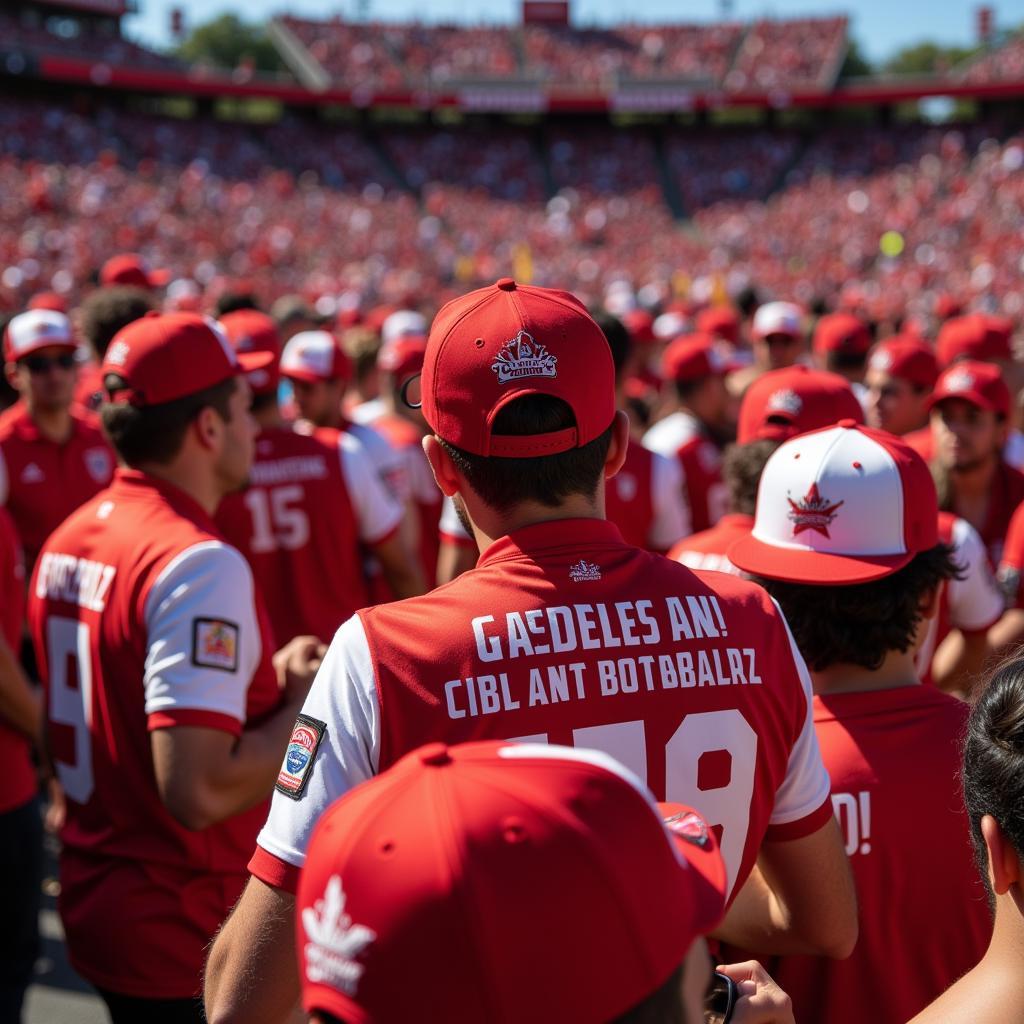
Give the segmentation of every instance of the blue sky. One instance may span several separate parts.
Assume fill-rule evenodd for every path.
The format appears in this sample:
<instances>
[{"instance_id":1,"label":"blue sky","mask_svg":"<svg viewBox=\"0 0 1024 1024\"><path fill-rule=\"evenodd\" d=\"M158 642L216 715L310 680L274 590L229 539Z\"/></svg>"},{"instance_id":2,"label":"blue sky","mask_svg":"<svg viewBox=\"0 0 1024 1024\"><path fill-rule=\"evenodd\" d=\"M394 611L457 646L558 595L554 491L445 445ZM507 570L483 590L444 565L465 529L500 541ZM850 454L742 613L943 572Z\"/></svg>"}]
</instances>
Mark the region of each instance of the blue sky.
<instances>
[{"instance_id":1,"label":"blue sky","mask_svg":"<svg viewBox=\"0 0 1024 1024\"><path fill-rule=\"evenodd\" d=\"M852 33L871 60L883 59L905 45L927 39L948 45L966 45L975 39L977 0L859 0L855 3L830 3L826 0L732 0L733 17L745 20L767 15L776 17L846 13L851 17ZM229 10L251 19L265 19L278 12L320 17L336 15L354 17L358 0L215 0L138 0L141 13L126 20L125 28L133 37L164 46L169 40L170 10L177 5L185 10L186 24L196 24ZM519 19L519 0L364 0L371 17L387 20L410 20L514 23ZM722 9L719 0L644 0L642 13L620 0L572 0L573 21L577 24L611 24L628 19L650 22L718 20ZM1024 0L1006 0L994 3L997 27L1015 27L1024 22Z\"/></svg>"}]
</instances>

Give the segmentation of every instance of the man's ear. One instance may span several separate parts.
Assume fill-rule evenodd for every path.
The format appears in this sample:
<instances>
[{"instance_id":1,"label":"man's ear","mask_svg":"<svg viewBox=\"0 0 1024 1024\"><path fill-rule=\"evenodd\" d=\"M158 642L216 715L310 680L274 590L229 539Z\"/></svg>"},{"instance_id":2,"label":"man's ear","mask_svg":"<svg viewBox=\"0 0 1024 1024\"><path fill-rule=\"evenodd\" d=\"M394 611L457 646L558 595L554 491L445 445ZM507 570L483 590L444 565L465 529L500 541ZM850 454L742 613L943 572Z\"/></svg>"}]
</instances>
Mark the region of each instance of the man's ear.
<instances>
[{"instance_id":1,"label":"man's ear","mask_svg":"<svg viewBox=\"0 0 1024 1024\"><path fill-rule=\"evenodd\" d=\"M191 428L194 436L203 449L210 450L218 448L224 429L224 422L212 406L206 406L199 411L194 420Z\"/></svg>"},{"instance_id":2,"label":"man's ear","mask_svg":"<svg viewBox=\"0 0 1024 1024\"><path fill-rule=\"evenodd\" d=\"M438 486L446 497L451 497L461 490L461 481L450 456L434 434L428 434L422 438L422 446Z\"/></svg>"},{"instance_id":3,"label":"man's ear","mask_svg":"<svg viewBox=\"0 0 1024 1024\"><path fill-rule=\"evenodd\" d=\"M617 410L612 426L612 436L605 462L604 475L607 480L614 477L621 469L625 461L630 441L630 425L628 416L623 410Z\"/></svg>"},{"instance_id":4,"label":"man's ear","mask_svg":"<svg viewBox=\"0 0 1024 1024\"><path fill-rule=\"evenodd\" d=\"M990 815L984 815L981 820L981 831L987 849L990 881L995 895L1004 895L1012 885L1020 883L1022 877L1020 860L1016 850L995 818Z\"/></svg>"}]
</instances>

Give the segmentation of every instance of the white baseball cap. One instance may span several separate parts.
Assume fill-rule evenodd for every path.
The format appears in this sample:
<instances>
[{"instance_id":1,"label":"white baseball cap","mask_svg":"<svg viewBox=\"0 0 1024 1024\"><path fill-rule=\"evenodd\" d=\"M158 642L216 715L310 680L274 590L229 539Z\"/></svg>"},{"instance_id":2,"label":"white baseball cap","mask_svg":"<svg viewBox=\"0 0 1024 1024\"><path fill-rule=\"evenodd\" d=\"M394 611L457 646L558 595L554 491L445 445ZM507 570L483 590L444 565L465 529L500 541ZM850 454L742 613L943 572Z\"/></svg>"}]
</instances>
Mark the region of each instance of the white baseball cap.
<instances>
[{"instance_id":1,"label":"white baseball cap","mask_svg":"<svg viewBox=\"0 0 1024 1024\"><path fill-rule=\"evenodd\" d=\"M936 489L926 463L911 447L893 435L861 426L852 420L842 420L838 425L798 436L783 444L768 460L760 480L754 528L750 535L736 542L727 553L730 561L745 572L771 579L821 585L856 584L883 578L908 564L916 554L938 545Z\"/></svg>"},{"instance_id":2,"label":"white baseball cap","mask_svg":"<svg viewBox=\"0 0 1024 1024\"><path fill-rule=\"evenodd\" d=\"M801 308L792 302L775 301L764 304L758 308L753 319L752 332L754 337L760 339L775 334L780 334L798 338L803 335Z\"/></svg>"},{"instance_id":3,"label":"white baseball cap","mask_svg":"<svg viewBox=\"0 0 1024 1024\"><path fill-rule=\"evenodd\" d=\"M7 325L4 341L4 356L7 361L13 363L43 348L57 346L72 349L77 348L70 319L63 313L47 309L33 309L13 317Z\"/></svg>"},{"instance_id":4,"label":"white baseball cap","mask_svg":"<svg viewBox=\"0 0 1024 1024\"><path fill-rule=\"evenodd\" d=\"M346 379L351 378L351 363L333 334L321 329L296 333L286 344L281 355L280 366L281 375L287 378L313 382L321 380Z\"/></svg>"},{"instance_id":5,"label":"white baseball cap","mask_svg":"<svg viewBox=\"0 0 1024 1024\"><path fill-rule=\"evenodd\" d=\"M408 335L423 336L427 334L429 325L425 316L417 311L404 309L390 314L384 321L381 328L381 337L383 345L386 346Z\"/></svg>"}]
</instances>

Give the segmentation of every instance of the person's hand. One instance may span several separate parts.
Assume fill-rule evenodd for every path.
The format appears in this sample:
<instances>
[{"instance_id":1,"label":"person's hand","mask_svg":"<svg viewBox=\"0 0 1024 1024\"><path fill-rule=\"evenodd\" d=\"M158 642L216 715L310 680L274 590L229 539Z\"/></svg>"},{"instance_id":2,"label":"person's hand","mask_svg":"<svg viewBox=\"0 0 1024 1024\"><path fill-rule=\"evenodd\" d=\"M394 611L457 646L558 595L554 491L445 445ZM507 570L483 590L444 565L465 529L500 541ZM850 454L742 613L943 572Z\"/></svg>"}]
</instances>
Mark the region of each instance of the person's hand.
<instances>
[{"instance_id":1,"label":"person's hand","mask_svg":"<svg viewBox=\"0 0 1024 1024\"><path fill-rule=\"evenodd\" d=\"M775 982L758 961L748 961L738 964L718 966L716 970L732 979L736 983L739 996L731 1018L732 1024L795 1024L790 998Z\"/></svg>"},{"instance_id":2,"label":"person's hand","mask_svg":"<svg viewBox=\"0 0 1024 1024\"><path fill-rule=\"evenodd\" d=\"M327 646L313 636L301 636L293 639L273 655L272 661L284 700L290 703L302 703L305 698L327 650Z\"/></svg>"},{"instance_id":3,"label":"person's hand","mask_svg":"<svg viewBox=\"0 0 1024 1024\"><path fill-rule=\"evenodd\" d=\"M52 776L46 782L49 801L44 816L44 827L48 833L58 835L64 824L66 816L66 798L62 787L56 777Z\"/></svg>"}]
</instances>

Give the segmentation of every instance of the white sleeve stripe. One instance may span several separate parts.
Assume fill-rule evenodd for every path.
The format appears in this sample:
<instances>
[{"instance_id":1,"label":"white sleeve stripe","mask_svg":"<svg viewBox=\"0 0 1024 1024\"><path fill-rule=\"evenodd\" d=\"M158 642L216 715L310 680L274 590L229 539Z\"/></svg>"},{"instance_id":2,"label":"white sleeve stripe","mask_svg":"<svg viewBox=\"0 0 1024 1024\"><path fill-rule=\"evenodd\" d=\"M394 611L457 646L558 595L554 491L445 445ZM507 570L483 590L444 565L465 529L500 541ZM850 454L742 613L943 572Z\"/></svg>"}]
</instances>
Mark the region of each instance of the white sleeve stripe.
<instances>
[{"instance_id":1,"label":"white sleeve stripe","mask_svg":"<svg viewBox=\"0 0 1024 1024\"><path fill-rule=\"evenodd\" d=\"M341 470L355 518L360 540L371 545L386 538L396 530L402 521L404 512L401 506L385 487L373 467L372 462L366 449L359 440L346 433L340 433L338 447Z\"/></svg>"}]
</instances>

